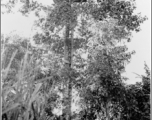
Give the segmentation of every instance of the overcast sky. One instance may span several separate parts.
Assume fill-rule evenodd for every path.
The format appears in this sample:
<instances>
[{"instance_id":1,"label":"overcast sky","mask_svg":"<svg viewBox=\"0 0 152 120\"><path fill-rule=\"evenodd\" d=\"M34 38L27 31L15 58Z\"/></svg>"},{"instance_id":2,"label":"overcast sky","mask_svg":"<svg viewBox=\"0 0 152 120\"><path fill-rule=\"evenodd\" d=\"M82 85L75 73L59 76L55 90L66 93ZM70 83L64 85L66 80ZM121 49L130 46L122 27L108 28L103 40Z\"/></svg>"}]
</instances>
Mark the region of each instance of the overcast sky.
<instances>
[{"instance_id":1,"label":"overcast sky","mask_svg":"<svg viewBox=\"0 0 152 120\"><path fill-rule=\"evenodd\" d=\"M135 50L136 52L136 54L132 56L131 64L127 65L126 70L127 71L125 75L130 78L130 79L129 83L133 83L140 80L139 78L136 78L136 75L132 73L134 72L139 74L143 74L145 73L144 68L144 61L146 62L149 67L151 67L151 28L151 0L136 0L137 5L137 9L136 12L141 12L142 15L146 15L148 18L149 19L142 24L141 25L141 31L138 33L134 33L133 36L132 40L128 45L129 50Z\"/></svg>"},{"instance_id":2,"label":"overcast sky","mask_svg":"<svg viewBox=\"0 0 152 120\"><path fill-rule=\"evenodd\" d=\"M144 60L148 65L150 68L151 64L151 29L150 31L151 25L151 0L136 0L137 6L137 8L136 12L139 13L140 11L143 16L146 15L148 18L148 20L144 22L141 26L141 30L142 29L139 33L133 33L133 37L131 42L128 45L129 50L135 50L136 52L137 53L133 56L130 64L126 66L126 72L124 75L128 77L130 80L127 82L130 83L135 83L135 82L140 80L141 79L135 77L137 76L132 72L134 72L138 74L144 74ZM35 18L33 14L30 15L30 17L23 17L20 13L17 13L13 14L5 15L1 14L1 33L7 34L14 30L18 33L23 35L24 36L30 36L31 32L32 25ZM43 2L47 5L51 3L51 0L43 0Z\"/></svg>"}]
</instances>

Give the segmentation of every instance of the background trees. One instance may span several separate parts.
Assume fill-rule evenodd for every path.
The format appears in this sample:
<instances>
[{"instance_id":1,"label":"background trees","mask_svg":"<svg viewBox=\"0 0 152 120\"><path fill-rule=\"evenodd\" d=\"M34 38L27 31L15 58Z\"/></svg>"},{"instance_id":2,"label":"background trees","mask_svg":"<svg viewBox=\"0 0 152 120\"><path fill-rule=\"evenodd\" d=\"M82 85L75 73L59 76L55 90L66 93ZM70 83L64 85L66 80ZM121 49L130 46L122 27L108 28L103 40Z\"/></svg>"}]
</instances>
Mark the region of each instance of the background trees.
<instances>
[{"instance_id":1,"label":"background trees","mask_svg":"<svg viewBox=\"0 0 152 120\"><path fill-rule=\"evenodd\" d=\"M72 91L76 91L79 93L83 108L81 108L82 114L80 115L80 119L104 119L108 120L113 119L136 119L134 118L143 119L143 115L148 119L149 112L143 112L149 108L149 102L149 98L144 95L150 93L143 93L144 89L147 89L149 85L148 81L150 78L148 72L147 77L142 76L143 84L139 84L130 86L125 85L124 82L125 78L121 75L124 72L126 64L128 64L134 51L128 53L126 44L120 44L121 40L129 43L132 31L140 32L140 24L146 20L146 17L142 17L133 13L135 6L133 1L119 1L113 0L99 1L96 3L92 1L78 1L72 2L66 1L59 1L55 0L53 5L47 7L35 2L28 1L26 0L20 10L24 15L28 15L29 11L34 11L38 19L36 22L35 27L41 29L41 32L37 32L33 38L35 42L35 45L30 44L30 40L26 40L18 36L15 39L16 42L4 44L4 59L5 65L3 62L3 86L2 96L4 105L3 108L3 114L7 113L10 118L16 120L22 117L22 119L45 119L45 115L51 117L57 117L54 112L56 108L64 110L60 115L64 115L66 113L69 117L65 119L71 119L74 114L71 110L71 103L73 103ZM7 39L12 41L14 36L3 39L7 41ZM16 73L8 72L15 67ZM44 11L45 16L40 16L40 11ZM142 103L139 102L140 97L144 98ZM11 2L12 7L17 3ZM64 109L69 106L67 111ZM147 72L149 68L145 68ZM71 86L67 89L67 85ZM144 104L148 107L144 108ZM10 54L14 53L13 56Z\"/></svg>"},{"instance_id":2,"label":"background trees","mask_svg":"<svg viewBox=\"0 0 152 120\"><path fill-rule=\"evenodd\" d=\"M150 118L150 91L149 87L150 87L149 81L150 83L150 73L149 69L146 64L145 62L145 69L144 67L146 74L147 75L141 75L142 82L138 83L137 83L134 85L130 85L126 86L128 93L126 96L126 106L127 104L126 108L124 104L124 110L125 114L126 115L122 114L123 118L122 116L123 119L127 119L127 117L130 119L139 119L144 120L142 119L149 120ZM127 96L128 98L128 99L132 99L132 102L128 103L127 102ZM146 85L144 81L146 81L147 84ZM147 86L145 89L145 85ZM144 79L147 78L146 80Z\"/></svg>"}]
</instances>

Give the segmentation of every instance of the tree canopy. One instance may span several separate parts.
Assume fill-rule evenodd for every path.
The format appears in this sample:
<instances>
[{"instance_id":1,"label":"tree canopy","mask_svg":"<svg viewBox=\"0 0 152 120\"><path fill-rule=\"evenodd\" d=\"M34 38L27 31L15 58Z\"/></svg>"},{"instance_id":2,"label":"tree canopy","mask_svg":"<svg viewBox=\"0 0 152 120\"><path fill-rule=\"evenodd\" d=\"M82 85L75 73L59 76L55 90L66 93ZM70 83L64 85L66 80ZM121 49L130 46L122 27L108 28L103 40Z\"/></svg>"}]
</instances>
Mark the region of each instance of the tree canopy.
<instances>
[{"instance_id":1,"label":"tree canopy","mask_svg":"<svg viewBox=\"0 0 152 120\"><path fill-rule=\"evenodd\" d=\"M86 120L150 120L150 81L151 77L149 69L145 62L145 69L146 75L139 75L143 81L132 85L128 85L124 82L128 79L122 76L122 74L125 70L126 65L130 63L132 55L136 53L133 51L129 52L126 42L130 42L132 33L133 31L140 32L140 26L147 18L143 17L139 14L134 14L134 10L136 9L135 0L130 1L120 0L99 0L95 1L91 0L55 0L52 5L45 6L36 1L27 0L21 1L14 0L7 2L10 4L3 4L4 7L8 8L8 13L20 1L23 7L18 10L27 17L30 12L35 12L37 19L34 26L37 32L31 39L22 37L18 35L9 35L5 36L1 35L2 65L2 120L46 120L51 119L56 120L60 119L65 120L77 119ZM39 11L43 11L45 15L41 16ZM78 110L72 110L73 106L78 108ZM29 41L33 40L35 44L34 45ZM123 40L124 44L120 44Z\"/></svg>"}]
</instances>

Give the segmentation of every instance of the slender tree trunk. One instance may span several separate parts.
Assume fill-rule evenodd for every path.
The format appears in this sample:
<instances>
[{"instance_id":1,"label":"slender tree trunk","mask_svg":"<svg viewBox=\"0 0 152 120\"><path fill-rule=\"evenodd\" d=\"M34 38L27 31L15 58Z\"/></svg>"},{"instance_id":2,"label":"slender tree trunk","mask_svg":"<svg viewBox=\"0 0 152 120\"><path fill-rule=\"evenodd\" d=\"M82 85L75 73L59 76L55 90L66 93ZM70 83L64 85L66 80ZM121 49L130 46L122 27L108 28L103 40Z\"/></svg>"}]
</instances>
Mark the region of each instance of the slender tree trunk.
<instances>
[{"instance_id":1,"label":"slender tree trunk","mask_svg":"<svg viewBox=\"0 0 152 120\"><path fill-rule=\"evenodd\" d=\"M66 99L66 120L71 120L71 107L72 91L72 86L71 82L72 84L71 74L70 74L72 70L71 66L72 60L72 35L69 34L71 34L70 31L71 33L70 27L71 29L71 20L67 19L67 23L65 27L65 34L64 47L65 67L66 71L67 81L66 80L67 84L67 89L66 87L67 91L67 98L63 98ZM69 9L68 9L70 13L71 8L71 4L70 0L68 1L69 3Z\"/></svg>"},{"instance_id":2,"label":"slender tree trunk","mask_svg":"<svg viewBox=\"0 0 152 120\"><path fill-rule=\"evenodd\" d=\"M70 75L72 68L71 70L72 54L71 56L72 48L72 44L71 44L72 42L70 38L70 33L69 35L70 31L70 25L67 25L66 28L65 47L65 54L64 52L65 58L65 64L66 74L67 82L66 80L67 84L67 86L66 90L67 88L67 92L66 95L67 93L67 98L63 98L66 99L66 104L67 102L66 106L67 108L66 107L67 116L67 120L70 120L71 112L71 101L72 97L71 93L72 89L71 78L71 73Z\"/></svg>"},{"instance_id":3,"label":"slender tree trunk","mask_svg":"<svg viewBox=\"0 0 152 120\"><path fill-rule=\"evenodd\" d=\"M110 113L109 108L109 102L107 102L105 108L106 116L106 120L110 120L110 116L109 113L110 115L109 111Z\"/></svg>"}]
</instances>

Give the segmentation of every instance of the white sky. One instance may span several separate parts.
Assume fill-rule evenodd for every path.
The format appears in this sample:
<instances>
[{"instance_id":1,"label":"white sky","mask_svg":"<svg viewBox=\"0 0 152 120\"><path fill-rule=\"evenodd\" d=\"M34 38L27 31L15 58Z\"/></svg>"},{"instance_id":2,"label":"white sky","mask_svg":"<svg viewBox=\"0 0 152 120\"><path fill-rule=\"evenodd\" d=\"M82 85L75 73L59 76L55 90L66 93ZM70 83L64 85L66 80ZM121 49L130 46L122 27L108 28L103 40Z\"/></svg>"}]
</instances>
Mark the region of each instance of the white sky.
<instances>
[{"instance_id":1,"label":"white sky","mask_svg":"<svg viewBox=\"0 0 152 120\"><path fill-rule=\"evenodd\" d=\"M140 74L144 74L145 73L144 68L144 60L150 68L151 70L151 0L136 0L137 6L137 12L141 12L142 15L146 15L148 18L149 19L142 24L141 23L141 28L142 30L138 33L134 33L133 36L132 40L128 45L129 50L135 50L136 52L136 54L132 56L131 64L127 65L126 70L127 71L125 75L130 78L129 84L130 83L136 83L134 82L141 80L135 77L138 76L132 73L133 72Z\"/></svg>"},{"instance_id":2,"label":"white sky","mask_svg":"<svg viewBox=\"0 0 152 120\"><path fill-rule=\"evenodd\" d=\"M137 12L141 12L142 15L146 15L148 18L148 20L144 22L141 26L141 30L142 29L139 33L134 33L133 36L132 41L128 44L129 50L135 50L136 52L136 53L132 58L131 62L126 68L126 72L124 75L128 77L130 80L127 82L130 83L136 83L134 82L141 80L137 78L136 79L136 75L132 73L134 72L140 74L144 74L144 62L145 60L149 67L151 67L151 29L150 31L151 26L150 21L151 23L151 11L150 7L151 3L151 0L136 0L137 6ZM25 17L20 14L21 13L16 13L14 14L4 14L6 15L1 14L1 33L7 34L14 30L16 31L16 33L20 34L27 37L30 37L33 21L35 20L35 18L33 14L30 14L30 17ZM51 4L51 0L39 0L42 1L46 5Z\"/></svg>"}]
</instances>

